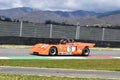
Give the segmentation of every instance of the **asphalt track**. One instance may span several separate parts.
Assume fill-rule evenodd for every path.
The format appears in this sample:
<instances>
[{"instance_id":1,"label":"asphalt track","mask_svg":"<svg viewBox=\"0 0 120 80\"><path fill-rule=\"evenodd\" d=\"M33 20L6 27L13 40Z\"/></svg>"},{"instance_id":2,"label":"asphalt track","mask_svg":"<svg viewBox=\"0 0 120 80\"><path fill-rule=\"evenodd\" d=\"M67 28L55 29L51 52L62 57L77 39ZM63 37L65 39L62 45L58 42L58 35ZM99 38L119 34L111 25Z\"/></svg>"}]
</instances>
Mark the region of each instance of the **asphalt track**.
<instances>
[{"instance_id":1,"label":"asphalt track","mask_svg":"<svg viewBox=\"0 0 120 80\"><path fill-rule=\"evenodd\" d=\"M67 70L69 69L64 69L50 68L31 68L25 67L27 68L21 67L13 67L5 66L7 67L1 66L0 69L0 73L16 74L21 74L30 75L45 76L59 76L68 77L72 77L77 78L75 77L80 78L98 78L109 79L113 79L120 80L120 72L108 71L91 70L73 70L71 69Z\"/></svg>"},{"instance_id":2,"label":"asphalt track","mask_svg":"<svg viewBox=\"0 0 120 80\"><path fill-rule=\"evenodd\" d=\"M111 79L115 79L120 80L120 72L110 71L89 70L70 70L64 69L48 68L50 69L46 68L32 68L16 67L0 66L0 73L4 73L17 74L22 74L43 76L58 76L71 77L86 78L100 78ZM14 57L15 59L17 58L21 58L21 59L25 58L29 58L28 59L32 57L33 59L37 58L41 58L43 59L47 57L51 58L50 57L52 56L43 56L29 55L29 49L7 49L1 48L0 51L0 58L3 57L3 58L6 57ZM117 57L119 60L120 56L120 50L91 50L91 53L89 57L87 58L89 59L98 58L102 58L100 59L104 58L106 59L108 58ZM61 59L61 57L63 58L63 57L68 59L71 58L78 59L80 58L80 59L84 59L82 56L82 58L79 56L78 58L78 56L56 56L53 58L58 59L56 58ZM70 57L68 58L66 57Z\"/></svg>"},{"instance_id":3,"label":"asphalt track","mask_svg":"<svg viewBox=\"0 0 120 80\"><path fill-rule=\"evenodd\" d=\"M76 59L80 59L78 58L83 59L87 59L85 58L90 59L97 59L102 58L100 59L106 58L104 59L111 58L116 58L120 59L120 50L94 50L92 49L90 54L91 55L87 57L77 56L57 56L53 57L49 56L42 56L30 55L29 52L30 49L9 49L1 48L0 51L0 59L3 58L7 57L12 58L10 57L14 58L18 58L21 59L19 58L23 59L22 58L26 59L24 58L29 59L33 59L31 58L36 59L34 58L38 59L42 58L42 59L46 58L45 59L49 58L62 59L62 58L65 59L71 59L69 58Z\"/></svg>"}]
</instances>

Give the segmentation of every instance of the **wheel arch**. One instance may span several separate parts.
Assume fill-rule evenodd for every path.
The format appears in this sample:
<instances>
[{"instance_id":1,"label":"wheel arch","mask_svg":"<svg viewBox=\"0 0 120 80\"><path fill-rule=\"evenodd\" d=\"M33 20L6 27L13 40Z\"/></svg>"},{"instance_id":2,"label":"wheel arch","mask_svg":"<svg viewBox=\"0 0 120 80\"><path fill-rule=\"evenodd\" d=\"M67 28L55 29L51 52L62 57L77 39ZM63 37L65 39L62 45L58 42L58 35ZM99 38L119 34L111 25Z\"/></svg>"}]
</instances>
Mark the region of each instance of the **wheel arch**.
<instances>
[{"instance_id":1,"label":"wheel arch","mask_svg":"<svg viewBox=\"0 0 120 80\"><path fill-rule=\"evenodd\" d=\"M51 53L52 48L54 52L55 50L56 52L55 53L53 52L54 53L53 56L56 55L58 55L58 48L55 46L50 46L48 53L49 55L53 55Z\"/></svg>"}]
</instances>

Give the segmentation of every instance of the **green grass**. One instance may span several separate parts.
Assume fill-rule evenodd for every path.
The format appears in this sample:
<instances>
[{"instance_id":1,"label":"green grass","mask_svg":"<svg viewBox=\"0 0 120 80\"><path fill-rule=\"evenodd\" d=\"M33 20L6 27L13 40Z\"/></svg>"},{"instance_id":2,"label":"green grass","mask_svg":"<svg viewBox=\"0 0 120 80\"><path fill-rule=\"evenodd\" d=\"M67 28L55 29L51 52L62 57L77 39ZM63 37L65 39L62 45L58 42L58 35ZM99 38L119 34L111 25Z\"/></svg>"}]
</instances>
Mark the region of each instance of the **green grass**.
<instances>
[{"instance_id":1,"label":"green grass","mask_svg":"<svg viewBox=\"0 0 120 80\"><path fill-rule=\"evenodd\" d=\"M87 70L105 70L120 71L120 60L118 59L104 59L102 60L0 60L0 66L15 66L30 67L48 68L56 68L71 69ZM48 76L41 76L25 75L18 75L6 74L2 74L1 72L0 76L0 80L109 80L111 79L106 79L90 78L78 78L64 77Z\"/></svg>"},{"instance_id":2,"label":"green grass","mask_svg":"<svg viewBox=\"0 0 120 80\"><path fill-rule=\"evenodd\" d=\"M111 80L109 79L105 79L91 78L87 79L89 78L76 78L64 77L60 77L50 76L52 77L48 76L50 77L46 76L40 76L26 75L19 75L5 74L0 74L0 80Z\"/></svg>"},{"instance_id":3,"label":"green grass","mask_svg":"<svg viewBox=\"0 0 120 80\"><path fill-rule=\"evenodd\" d=\"M72 69L87 70L105 70L116 71L120 71L120 59L105 59L101 60L101 59L99 60L0 60L0 66L17 66L28 67L32 67L47 68L59 68L68 69Z\"/></svg>"}]
</instances>

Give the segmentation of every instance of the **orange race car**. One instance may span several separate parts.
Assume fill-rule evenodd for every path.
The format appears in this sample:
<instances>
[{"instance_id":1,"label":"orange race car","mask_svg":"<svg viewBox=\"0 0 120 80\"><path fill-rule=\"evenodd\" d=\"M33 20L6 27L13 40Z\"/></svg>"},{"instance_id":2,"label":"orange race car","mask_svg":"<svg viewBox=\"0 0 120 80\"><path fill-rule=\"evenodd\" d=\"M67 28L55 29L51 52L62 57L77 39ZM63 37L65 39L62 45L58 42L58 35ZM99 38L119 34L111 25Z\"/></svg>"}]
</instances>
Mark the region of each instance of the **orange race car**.
<instances>
[{"instance_id":1,"label":"orange race car","mask_svg":"<svg viewBox=\"0 0 120 80\"><path fill-rule=\"evenodd\" d=\"M30 51L30 54L41 55L49 55L53 56L58 55L76 55L89 56L90 52L90 49L88 48L94 47L95 44L91 43L87 43L75 42L73 40L63 39L65 40L61 40L59 44L47 44L41 43L34 45Z\"/></svg>"}]
</instances>

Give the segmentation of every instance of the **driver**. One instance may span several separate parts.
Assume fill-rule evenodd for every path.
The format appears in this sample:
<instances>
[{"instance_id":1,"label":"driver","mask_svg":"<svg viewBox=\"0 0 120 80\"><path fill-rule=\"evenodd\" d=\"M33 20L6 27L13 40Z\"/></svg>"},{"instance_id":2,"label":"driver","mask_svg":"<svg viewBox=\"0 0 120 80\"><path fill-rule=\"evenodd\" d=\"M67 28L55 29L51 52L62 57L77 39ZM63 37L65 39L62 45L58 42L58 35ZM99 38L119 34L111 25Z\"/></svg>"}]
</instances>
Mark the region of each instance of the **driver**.
<instances>
[{"instance_id":1,"label":"driver","mask_svg":"<svg viewBox=\"0 0 120 80\"><path fill-rule=\"evenodd\" d=\"M66 39L61 39L60 42L60 44L66 44L67 43Z\"/></svg>"},{"instance_id":2,"label":"driver","mask_svg":"<svg viewBox=\"0 0 120 80\"><path fill-rule=\"evenodd\" d=\"M75 41L72 39L61 39L60 42L60 44L72 43Z\"/></svg>"}]
</instances>

